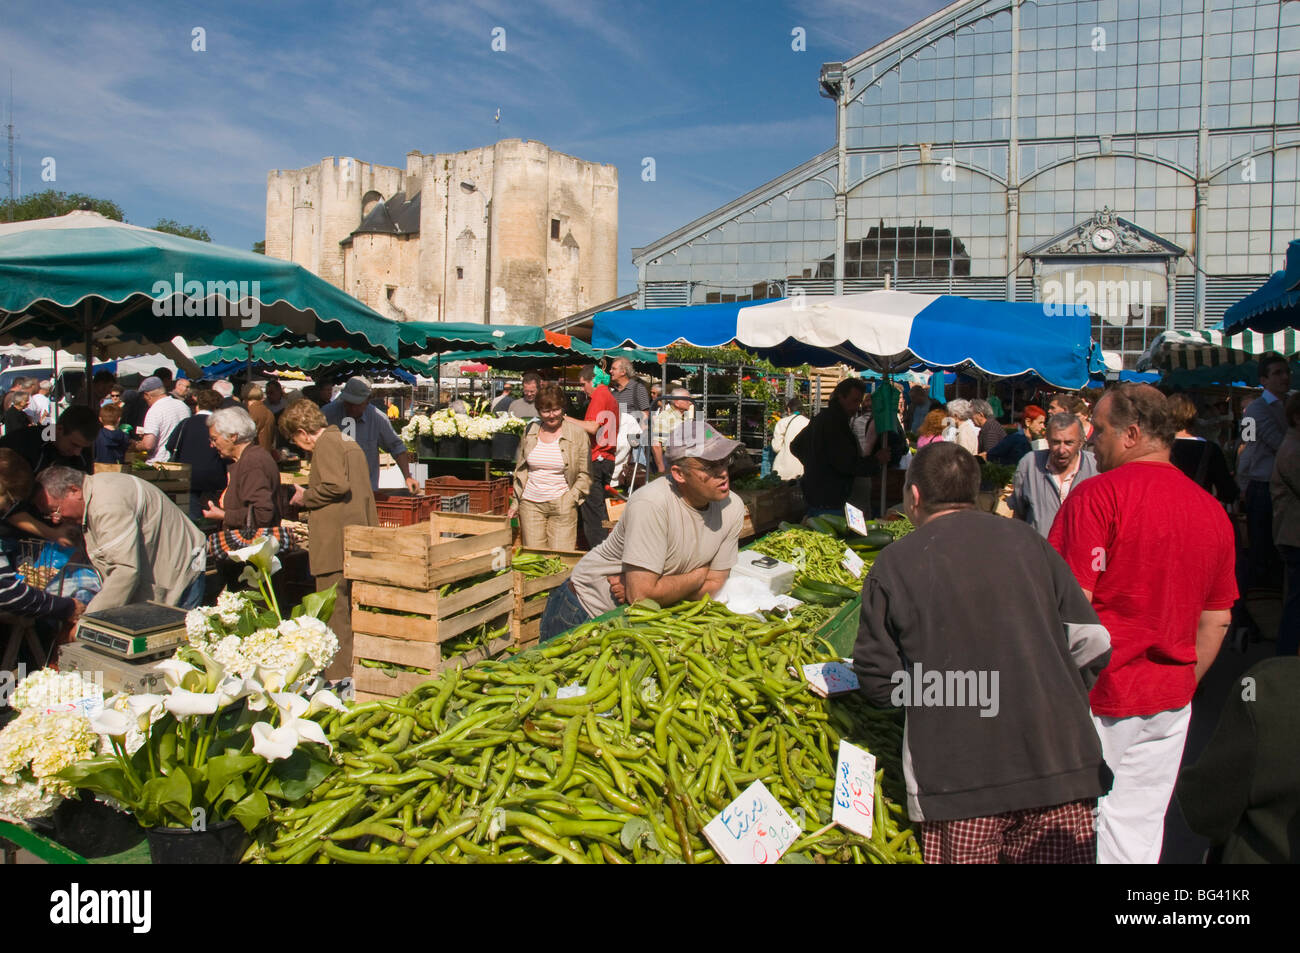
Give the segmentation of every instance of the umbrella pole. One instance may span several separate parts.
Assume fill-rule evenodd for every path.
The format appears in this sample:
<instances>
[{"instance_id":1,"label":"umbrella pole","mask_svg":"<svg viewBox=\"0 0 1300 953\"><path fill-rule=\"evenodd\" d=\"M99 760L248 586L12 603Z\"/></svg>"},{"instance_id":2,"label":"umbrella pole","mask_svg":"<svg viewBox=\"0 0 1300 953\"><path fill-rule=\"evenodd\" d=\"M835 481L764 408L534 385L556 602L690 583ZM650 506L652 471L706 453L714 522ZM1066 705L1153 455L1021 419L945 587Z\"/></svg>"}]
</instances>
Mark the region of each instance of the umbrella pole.
<instances>
[{"instance_id":1,"label":"umbrella pole","mask_svg":"<svg viewBox=\"0 0 1300 953\"><path fill-rule=\"evenodd\" d=\"M87 406L93 407L94 403L93 384L93 324L91 316L91 304L88 298L83 307L83 327L85 354L85 382ZM57 348L55 352L57 359Z\"/></svg>"}]
</instances>

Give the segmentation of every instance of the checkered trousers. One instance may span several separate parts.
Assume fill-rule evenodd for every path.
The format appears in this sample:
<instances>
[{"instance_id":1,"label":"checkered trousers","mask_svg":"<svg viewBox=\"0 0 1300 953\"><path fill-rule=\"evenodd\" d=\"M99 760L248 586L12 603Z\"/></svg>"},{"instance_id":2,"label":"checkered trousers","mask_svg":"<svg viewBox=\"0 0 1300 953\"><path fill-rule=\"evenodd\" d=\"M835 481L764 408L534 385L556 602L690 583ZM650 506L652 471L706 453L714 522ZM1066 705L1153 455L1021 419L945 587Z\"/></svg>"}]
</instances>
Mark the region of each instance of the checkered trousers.
<instances>
[{"instance_id":1,"label":"checkered trousers","mask_svg":"<svg viewBox=\"0 0 1300 953\"><path fill-rule=\"evenodd\" d=\"M922 823L922 852L926 863L957 863L1092 864L1096 860L1095 798L1044 808L1021 810L990 816L947 821Z\"/></svg>"}]
</instances>

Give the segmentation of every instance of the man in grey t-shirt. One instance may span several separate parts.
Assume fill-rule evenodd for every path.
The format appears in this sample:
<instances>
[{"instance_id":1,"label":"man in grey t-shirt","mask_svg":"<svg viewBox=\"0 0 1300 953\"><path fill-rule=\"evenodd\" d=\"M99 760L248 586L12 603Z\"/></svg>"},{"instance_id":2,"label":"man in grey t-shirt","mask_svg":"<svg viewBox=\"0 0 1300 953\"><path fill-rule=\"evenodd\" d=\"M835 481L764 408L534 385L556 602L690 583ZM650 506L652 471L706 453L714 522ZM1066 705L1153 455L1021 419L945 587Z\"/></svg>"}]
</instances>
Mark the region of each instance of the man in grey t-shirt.
<instances>
[{"instance_id":1,"label":"man in grey t-shirt","mask_svg":"<svg viewBox=\"0 0 1300 953\"><path fill-rule=\"evenodd\" d=\"M687 421L669 435L663 449L669 472L632 494L612 534L578 563L567 583L550 593L539 632L543 642L626 602L651 599L665 606L718 593L738 559L738 539L744 516L744 504L730 489L727 462L740 444L721 435L702 422Z\"/></svg>"}]
</instances>

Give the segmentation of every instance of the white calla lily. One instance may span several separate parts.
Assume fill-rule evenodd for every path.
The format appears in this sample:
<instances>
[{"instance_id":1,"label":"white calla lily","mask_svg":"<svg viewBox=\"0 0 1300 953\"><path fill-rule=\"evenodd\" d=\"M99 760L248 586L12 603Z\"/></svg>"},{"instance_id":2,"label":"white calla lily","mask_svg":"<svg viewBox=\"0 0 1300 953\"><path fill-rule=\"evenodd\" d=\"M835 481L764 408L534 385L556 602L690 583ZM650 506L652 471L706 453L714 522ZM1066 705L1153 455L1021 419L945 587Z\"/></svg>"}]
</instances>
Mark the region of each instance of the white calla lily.
<instances>
[{"instance_id":1,"label":"white calla lily","mask_svg":"<svg viewBox=\"0 0 1300 953\"><path fill-rule=\"evenodd\" d=\"M346 711L346 707L334 692L327 689L323 689L314 693L311 697L307 716L310 717L328 708L342 712Z\"/></svg>"},{"instance_id":2,"label":"white calla lily","mask_svg":"<svg viewBox=\"0 0 1300 953\"><path fill-rule=\"evenodd\" d=\"M257 722L252 726L253 752L269 761L281 760L290 757L297 746L298 734L291 725L273 729L267 722Z\"/></svg>"},{"instance_id":3,"label":"white calla lily","mask_svg":"<svg viewBox=\"0 0 1300 953\"><path fill-rule=\"evenodd\" d=\"M185 688L189 689L198 686L204 679L203 674L194 666L177 658L170 658L156 664L155 668L163 672L165 683L169 689Z\"/></svg>"},{"instance_id":4,"label":"white calla lily","mask_svg":"<svg viewBox=\"0 0 1300 953\"><path fill-rule=\"evenodd\" d=\"M132 714L137 720L138 726L141 731L147 731L154 718L155 714L163 705L166 696L158 694L127 695L127 704Z\"/></svg>"},{"instance_id":5,"label":"white calla lily","mask_svg":"<svg viewBox=\"0 0 1300 953\"><path fill-rule=\"evenodd\" d=\"M274 536L267 536L257 543L232 552L230 556L233 560L246 563L254 569L254 579L257 572L266 572L272 575L281 568L280 560L274 555L278 552L279 544Z\"/></svg>"},{"instance_id":6,"label":"white calla lily","mask_svg":"<svg viewBox=\"0 0 1300 953\"><path fill-rule=\"evenodd\" d=\"M310 705L306 698L294 693L280 692L269 695L279 709L287 716L286 720L302 718L308 712Z\"/></svg>"},{"instance_id":7,"label":"white calla lily","mask_svg":"<svg viewBox=\"0 0 1300 953\"><path fill-rule=\"evenodd\" d=\"M297 734L300 743L304 741L313 742L323 745L332 751L332 746L320 725L308 719L298 718L293 720L290 724Z\"/></svg>"},{"instance_id":8,"label":"white calla lily","mask_svg":"<svg viewBox=\"0 0 1300 953\"><path fill-rule=\"evenodd\" d=\"M175 688L165 699L163 703L166 710L178 717L215 714L220 707L221 698L215 694L194 692L179 688Z\"/></svg>"},{"instance_id":9,"label":"white calla lily","mask_svg":"<svg viewBox=\"0 0 1300 953\"><path fill-rule=\"evenodd\" d=\"M91 728L99 734L108 736L119 741L126 736L131 726L131 719L126 713L110 708L105 708L90 719Z\"/></svg>"}]
</instances>

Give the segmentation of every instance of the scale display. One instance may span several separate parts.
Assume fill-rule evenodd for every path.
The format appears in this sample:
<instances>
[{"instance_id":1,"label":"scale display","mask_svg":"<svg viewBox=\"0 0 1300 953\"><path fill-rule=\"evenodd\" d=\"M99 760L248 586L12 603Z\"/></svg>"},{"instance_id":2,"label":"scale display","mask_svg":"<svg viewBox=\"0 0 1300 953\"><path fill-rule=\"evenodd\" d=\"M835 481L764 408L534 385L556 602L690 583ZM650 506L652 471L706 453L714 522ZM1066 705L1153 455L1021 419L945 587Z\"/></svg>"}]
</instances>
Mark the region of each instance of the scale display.
<instances>
[{"instance_id":1,"label":"scale display","mask_svg":"<svg viewBox=\"0 0 1300 953\"><path fill-rule=\"evenodd\" d=\"M145 603L82 614L75 638L121 658L138 658L167 653L186 640L185 610L156 603Z\"/></svg>"}]
</instances>

